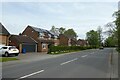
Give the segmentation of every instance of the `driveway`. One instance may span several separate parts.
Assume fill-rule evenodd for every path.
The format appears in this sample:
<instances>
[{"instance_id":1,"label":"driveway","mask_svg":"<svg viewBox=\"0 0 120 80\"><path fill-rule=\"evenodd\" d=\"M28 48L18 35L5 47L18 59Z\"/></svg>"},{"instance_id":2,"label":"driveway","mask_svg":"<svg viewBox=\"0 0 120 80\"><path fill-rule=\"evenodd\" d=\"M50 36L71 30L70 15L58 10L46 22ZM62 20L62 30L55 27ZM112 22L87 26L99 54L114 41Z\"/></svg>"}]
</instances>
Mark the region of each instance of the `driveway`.
<instances>
[{"instance_id":1,"label":"driveway","mask_svg":"<svg viewBox=\"0 0 120 80\"><path fill-rule=\"evenodd\" d=\"M44 52L39 53L37 52L32 52L30 53L26 53L24 54L20 53L19 56L15 57L21 60L20 61L28 62L42 60L48 58L50 58L52 56Z\"/></svg>"}]
</instances>

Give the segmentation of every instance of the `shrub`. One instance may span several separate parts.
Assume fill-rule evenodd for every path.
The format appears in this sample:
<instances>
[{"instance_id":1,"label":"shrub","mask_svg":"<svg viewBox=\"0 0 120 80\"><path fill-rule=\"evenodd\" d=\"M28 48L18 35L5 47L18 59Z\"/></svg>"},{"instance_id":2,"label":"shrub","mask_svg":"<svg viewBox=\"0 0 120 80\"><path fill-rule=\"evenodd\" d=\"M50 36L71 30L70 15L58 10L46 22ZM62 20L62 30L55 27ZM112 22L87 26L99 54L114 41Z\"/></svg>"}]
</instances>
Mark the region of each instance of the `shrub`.
<instances>
[{"instance_id":1,"label":"shrub","mask_svg":"<svg viewBox=\"0 0 120 80\"><path fill-rule=\"evenodd\" d=\"M78 51L83 50L97 48L93 46L50 46L49 49L48 54L56 54L68 52L74 51Z\"/></svg>"}]
</instances>

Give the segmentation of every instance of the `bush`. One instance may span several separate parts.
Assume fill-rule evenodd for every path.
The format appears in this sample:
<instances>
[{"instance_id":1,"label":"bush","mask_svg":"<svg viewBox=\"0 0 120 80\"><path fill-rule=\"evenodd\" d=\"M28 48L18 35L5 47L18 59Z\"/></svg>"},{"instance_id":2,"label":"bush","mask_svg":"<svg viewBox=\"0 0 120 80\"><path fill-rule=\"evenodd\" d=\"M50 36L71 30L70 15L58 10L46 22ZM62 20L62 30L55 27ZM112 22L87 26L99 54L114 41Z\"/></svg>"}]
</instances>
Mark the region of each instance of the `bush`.
<instances>
[{"instance_id":1,"label":"bush","mask_svg":"<svg viewBox=\"0 0 120 80\"><path fill-rule=\"evenodd\" d=\"M83 46L85 47L81 46L50 46L49 49L48 54L56 54L69 52L74 51L78 51L83 50L97 48L93 46Z\"/></svg>"}]
</instances>

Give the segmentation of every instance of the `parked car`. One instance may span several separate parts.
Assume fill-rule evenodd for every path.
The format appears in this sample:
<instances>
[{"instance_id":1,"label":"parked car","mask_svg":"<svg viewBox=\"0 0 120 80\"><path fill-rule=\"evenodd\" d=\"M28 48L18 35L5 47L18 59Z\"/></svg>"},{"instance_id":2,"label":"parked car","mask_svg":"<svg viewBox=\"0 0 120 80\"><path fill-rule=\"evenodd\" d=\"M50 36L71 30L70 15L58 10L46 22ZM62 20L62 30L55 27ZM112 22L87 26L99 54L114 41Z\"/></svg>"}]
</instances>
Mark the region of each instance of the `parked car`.
<instances>
[{"instance_id":1,"label":"parked car","mask_svg":"<svg viewBox=\"0 0 120 80\"><path fill-rule=\"evenodd\" d=\"M104 49L104 47L102 46L100 47L98 48L100 49Z\"/></svg>"},{"instance_id":2,"label":"parked car","mask_svg":"<svg viewBox=\"0 0 120 80\"><path fill-rule=\"evenodd\" d=\"M19 50L14 46L4 46L0 48L0 54L5 56L8 57L9 55L13 55L14 54L16 56L20 55L19 54Z\"/></svg>"}]
</instances>

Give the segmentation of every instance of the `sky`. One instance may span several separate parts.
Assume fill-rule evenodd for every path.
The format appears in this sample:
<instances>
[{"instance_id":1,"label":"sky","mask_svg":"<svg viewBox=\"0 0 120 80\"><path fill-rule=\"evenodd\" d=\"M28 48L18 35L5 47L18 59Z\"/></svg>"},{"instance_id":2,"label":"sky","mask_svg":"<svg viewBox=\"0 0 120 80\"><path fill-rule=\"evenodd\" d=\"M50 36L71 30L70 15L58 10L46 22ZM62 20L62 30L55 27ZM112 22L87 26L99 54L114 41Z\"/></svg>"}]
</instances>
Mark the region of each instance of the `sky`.
<instances>
[{"instance_id":1,"label":"sky","mask_svg":"<svg viewBox=\"0 0 120 80\"><path fill-rule=\"evenodd\" d=\"M86 37L86 32L87 32L93 29L93 30L97 30L98 26L101 26L103 29L103 31L107 29L103 26L106 24L109 22L110 22L114 21L114 17L112 15L114 12L118 10L118 1L112 0L105 0L107 1L101 0L102 1L95 0L89 1L91 0L86 1L80 0L82 1L74 0L70 0L72 1L65 0L67 1L62 0L54 1L56 0L51 0L51 2L46 0L42 1L44 0L39 1L37 0L32 1L32 0L25 2L21 2L18 0L18 2L16 2L13 0L5 0L5 2L2 2L1 6L0 7L0 11L1 11L0 15L3 15L1 16L0 17L0 21L7 29L11 34L18 34L20 33L29 25L36 27L45 29L50 30L53 25L58 28L63 27L67 29L72 28L74 29L78 36L78 38L85 39Z\"/></svg>"}]
</instances>

